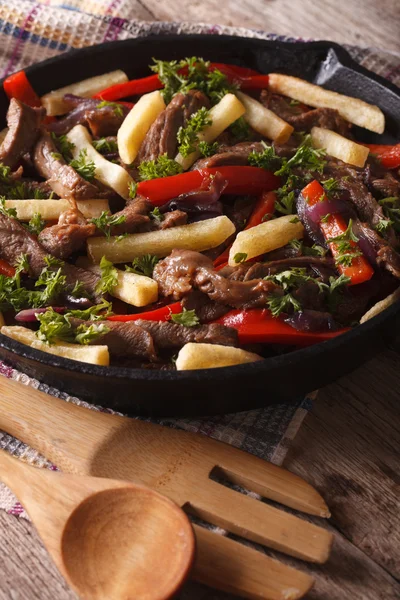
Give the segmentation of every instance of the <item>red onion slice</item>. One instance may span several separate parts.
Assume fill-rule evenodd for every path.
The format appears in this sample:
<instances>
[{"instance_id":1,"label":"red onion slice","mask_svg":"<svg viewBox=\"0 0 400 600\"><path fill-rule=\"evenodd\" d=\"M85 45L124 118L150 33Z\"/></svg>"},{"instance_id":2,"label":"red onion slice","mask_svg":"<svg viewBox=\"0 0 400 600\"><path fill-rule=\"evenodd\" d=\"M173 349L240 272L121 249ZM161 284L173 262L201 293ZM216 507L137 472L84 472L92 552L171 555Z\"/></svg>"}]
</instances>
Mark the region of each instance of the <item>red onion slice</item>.
<instances>
[{"instance_id":1,"label":"red onion slice","mask_svg":"<svg viewBox=\"0 0 400 600\"><path fill-rule=\"evenodd\" d=\"M21 322L33 322L37 321L35 314L39 313L40 314L46 312L49 308L56 312L61 314L65 312L66 309L63 307L47 307L45 308L26 309L16 313L18 314L14 317L16 321Z\"/></svg>"}]
</instances>

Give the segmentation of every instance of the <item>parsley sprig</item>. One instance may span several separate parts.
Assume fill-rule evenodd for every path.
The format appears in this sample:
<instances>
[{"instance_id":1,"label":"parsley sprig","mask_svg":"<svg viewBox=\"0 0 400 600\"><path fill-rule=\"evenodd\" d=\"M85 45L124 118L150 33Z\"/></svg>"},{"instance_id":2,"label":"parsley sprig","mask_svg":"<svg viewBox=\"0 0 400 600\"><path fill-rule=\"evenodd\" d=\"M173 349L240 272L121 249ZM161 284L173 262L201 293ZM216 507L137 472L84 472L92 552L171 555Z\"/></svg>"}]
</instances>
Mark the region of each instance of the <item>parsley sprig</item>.
<instances>
[{"instance_id":1,"label":"parsley sprig","mask_svg":"<svg viewBox=\"0 0 400 600\"><path fill-rule=\"evenodd\" d=\"M88 158L86 149L82 149L79 154L77 159L70 160L70 166L74 168L78 173L82 177L86 180L91 181L95 176L96 171L96 167L94 161Z\"/></svg>"},{"instance_id":2,"label":"parsley sprig","mask_svg":"<svg viewBox=\"0 0 400 600\"><path fill-rule=\"evenodd\" d=\"M171 314L170 318L172 322L188 327L193 327L199 325L200 322L198 317L196 314L195 310L188 310L185 307L181 313Z\"/></svg>"},{"instance_id":3,"label":"parsley sprig","mask_svg":"<svg viewBox=\"0 0 400 600\"><path fill-rule=\"evenodd\" d=\"M101 275L100 280L96 287L96 292L101 294L110 293L118 284L118 272L113 263L109 261L103 256L100 262Z\"/></svg>"},{"instance_id":4,"label":"parsley sprig","mask_svg":"<svg viewBox=\"0 0 400 600\"><path fill-rule=\"evenodd\" d=\"M109 154L113 154L118 152L118 145L116 141L112 139L108 139L104 137L97 140L93 140L92 145L97 151L103 155Z\"/></svg>"},{"instance_id":5,"label":"parsley sprig","mask_svg":"<svg viewBox=\"0 0 400 600\"><path fill-rule=\"evenodd\" d=\"M89 220L89 222L94 224L99 230L103 232L108 239L110 238L111 234L112 227L124 223L126 220L126 216L122 214L123 215L114 214L113 216L106 211L102 211L99 217L96 217Z\"/></svg>"},{"instance_id":6,"label":"parsley sprig","mask_svg":"<svg viewBox=\"0 0 400 600\"><path fill-rule=\"evenodd\" d=\"M147 276L152 277L154 269L156 265L159 261L159 257L149 254L147 254L140 257L136 257L133 261L131 266L126 265L125 270L133 273Z\"/></svg>"},{"instance_id":7,"label":"parsley sprig","mask_svg":"<svg viewBox=\"0 0 400 600\"><path fill-rule=\"evenodd\" d=\"M185 158L195 151L198 141L198 134L213 123L209 115L209 111L204 107L202 107L187 120L186 128L180 127L177 134L178 143L179 143L178 152Z\"/></svg>"},{"instance_id":8,"label":"parsley sprig","mask_svg":"<svg viewBox=\"0 0 400 600\"><path fill-rule=\"evenodd\" d=\"M107 107L111 108L113 111L115 116L120 117L122 118L124 115L123 108L121 104L115 102L105 101L105 100L96 105L96 108L99 109Z\"/></svg>"},{"instance_id":9,"label":"parsley sprig","mask_svg":"<svg viewBox=\"0 0 400 600\"><path fill-rule=\"evenodd\" d=\"M311 136L307 135L299 146L294 155L290 159L284 158L282 160L282 164L279 170L274 173L279 176L283 176L290 175L292 170L297 167L301 167L307 170L322 173L326 163L324 159L326 154L324 150L313 148L311 144Z\"/></svg>"},{"instance_id":10,"label":"parsley sprig","mask_svg":"<svg viewBox=\"0 0 400 600\"><path fill-rule=\"evenodd\" d=\"M277 167L280 160L276 154L273 146L269 146L262 140L263 152L257 152L253 151L249 154L248 161L251 166L259 167L265 169L270 170Z\"/></svg>"},{"instance_id":11,"label":"parsley sprig","mask_svg":"<svg viewBox=\"0 0 400 600\"><path fill-rule=\"evenodd\" d=\"M76 145L69 141L66 135L62 135L58 136L52 131L51 136L59 152L66 161L68 162L72 160L72 151Z\"/></svg>"},{"instance_id":12,"label":"parsley sprig","mask_svg":"<svg viewBox=\"0 0 400 600\"><path fill-rule=\"evenodd\" d=\"M168 158L166 153L154 160L142 161L138 167L139 174L141 180L149 180L171 176L181 173L183 169L180 164L173 159Z\"/></svg>"},{"instance_id":13,"label":"parsley sprig","mask_svg":"<svg viewBox=\"0 0 400 600\"><path fill-rule=\"evenodd\" d=\"M346 231L335 237L327 239L328 244L334 243L336 247L337 253L335 257L335 261L336 265L342 265L340 266L350 267L354 259L362 255L362 253L355 244L360 240L353 232L353 224L352 219L350 219Z\"/></svg>"},{"instance_id":14,"label":"parsley sprig","mask_svg":"<svg viewBox=\"0 0 400 600\"><path fill-rule=\"evenodd\" d=\"M104 323L97 323L92 321L89 323L81 323L78 327L74 328L70 320L71 316L75 316L70 313L64 314L60 314L50 308L42 313L36 313L36 318L40 324L39 330L36 333L38 338L50 345L58 341L87 345L95 341L110 331L110 328Z\"/></svg>"}]
</instances>

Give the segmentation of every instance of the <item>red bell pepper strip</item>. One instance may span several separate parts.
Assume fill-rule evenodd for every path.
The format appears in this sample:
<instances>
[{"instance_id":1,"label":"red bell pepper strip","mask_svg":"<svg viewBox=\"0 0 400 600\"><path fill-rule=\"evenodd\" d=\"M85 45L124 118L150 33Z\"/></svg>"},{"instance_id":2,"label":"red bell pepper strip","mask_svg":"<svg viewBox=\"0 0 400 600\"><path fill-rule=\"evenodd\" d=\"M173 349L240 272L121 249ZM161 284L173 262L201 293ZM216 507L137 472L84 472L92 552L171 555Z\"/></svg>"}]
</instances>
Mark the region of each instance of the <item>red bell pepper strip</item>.
<instances>
[{"instance_id":1,"label":"red bell pepper strip","mask_svg":"<svg viewBox=\"0 0 400 600\"><path fill-rule=\"evenodd\" d=\"M4 80L3 84L4 90L10 100L14 98L32 107L42 107L41 101L31 85L26 75L25 71L20 71L13 74Z\"/></svg>"},{"instance_id":2,"label":"red bell pepper strip","mask_svg":"<svg viewBox=\"0 0 400 600\"><path fill-rule=\"evenodd\" d=\"M140 319L152 321L170 321L170 314L176 314L182 312L182 306L181 302L177 302L172 304L164 306L154 310L145 312L126 315L115 315L108 317L108 320L113 321L120 321L124 322L133 321Z\"/></svg>"},{"instance_id":3,"label":"red bell pepper strip","mask_svg":"<svg viewBox=\"0 0 400 600\"><path fill-rule=\"evenodd\" d=\"M274 211L276 199L276 191L269 191L267 192L263 192L255 205L252 213L244 229L246 230L262 223L266 215L272 215ZM221 268L227 264L231 244L220 256L215 259L214 266Z\"/></svg>"},{"instance_id":4,"label":"red bell pepper strip","mask_svg":"<svg viewBox=\"0 0 400 600\"><path fill-rule=\"evenodd\" d=\"M353 258L351 266L337 265L340 272L351 279L350 285L358 284L369 280L374 275L374 270L366 259L363 255ZM321 221L319 225L326 241L344 233L347 229L347 225L344 219L338 214L330 214L325 222ZM303 189L301 193L311 207L320 201L328 199L322 186L318 181L314 180ZM328 245L335 258L339 253L336 244L333 242ZM359 250L359 245L350 239L349 243L352 247Z\"/></svg>"},{"instance_id":5,"label":"red bell pepper strip","mask_svg":"<svg viewBox=\"0 0 400 600\"><path fill-rule=\"evenodd\" d=\"M369 148L371 153L377 156L381 163L384 168L391 169L400 167L400 144L392 145L385 145L367 144L363 144Z\"/></svg>"},{"instance_id":6,"label":"red bell pepper strip","mask_svg":"<svg viewBox=\"0 0 400 600\"><path fill-rule=\"evenodd\" d=\"M93 97L108 101L114 101L125 97L145 94L154 91L163 87L163 85L159 79L157 73L144 78L131 80L127 82L111 86L94 95Z\"/></svg>"},{"instance_id":7,"label":"red bell pepper strip","mask_svg":"<svg viewBox=\"0 0 400 600\"><path fill-rule=\"evenodd\" d=\"M272 316L269 309L261 309L239 310L233 310L213 322L237 329L239 337L240 344L264 343L279 344L286 344L298 346L307 346L333 338L349 330L343 329L333 332L321 332L315 333L298 331L288 324L278 318Z\"/></svg>"},{"instance_id":8,"label":"red bell pepper strip","mask_svg":"<svg viewBox=\"0 0 400 600\"><path fill-rule=\"evenodd\" d=\"M215 167L207 169L190 171L177 175L140 182L138 186L138 193L147 198L156 206L161 206L171 199L194 190L200 187L205 177L207 177L218 172L229 182L223 193L225 194L250 195L258 195L264 191L268 191L279 187L280 180L273 173L257 167L240 166L230 167L226 167Z\"/></svg>"},{"instance_id":9,"label":"red bell pepper strip","mask_svg":"<svg viewBox=\"0 0 400 600\"><path fill-rule=\"evenodd\" d=\"M94 95L93 97L108 101L114 101L124 97L145 94L164 87L157 74L154 74L143 78L131 80L127 82L111 86ZM235 81L244 89L258 89L268 87L268 75L260 75L258 72L248 68L220 63L210 63L210 70L218 69L228 77L229 81ZM181 69L180 73L185 74L185 69Z\"/></svg>"},{"instance_id":10,"label":"red bell pepper strip","mask_svg":"<svg viewBox=\"0 0 400 600\"><path fill-rule=\"evenodd\" d=\"M9 263L2 259L0 259L0 274L4 275L8 277L12 277L14 276L16 271L14 267L12 267Z\"/></svg>"}]
</instances>

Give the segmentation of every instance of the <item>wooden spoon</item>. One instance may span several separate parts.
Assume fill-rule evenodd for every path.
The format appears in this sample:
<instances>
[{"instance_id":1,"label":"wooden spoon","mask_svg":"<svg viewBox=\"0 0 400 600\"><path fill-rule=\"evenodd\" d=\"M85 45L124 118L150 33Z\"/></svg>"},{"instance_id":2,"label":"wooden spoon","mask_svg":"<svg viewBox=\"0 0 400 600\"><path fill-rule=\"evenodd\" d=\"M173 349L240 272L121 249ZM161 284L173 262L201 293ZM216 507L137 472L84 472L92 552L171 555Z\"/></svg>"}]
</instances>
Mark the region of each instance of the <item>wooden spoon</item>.
<instances>
[{"instance_id":1,"label":"wooden spoon","mask_svg":"<svg viewBox=\"0 0 400 600\"><path fill-rule=\"evenodd\" d=\"M51 556L64 577L84 600L165 600L174 596L188 576L193 562L195 545L193 529L186 515L174 502L146 487L121 481L84 476L68 475L31 467L11 457L4 451L0 451L0 479L15 492L30 516Z\"/></svg>"}]
</instances>

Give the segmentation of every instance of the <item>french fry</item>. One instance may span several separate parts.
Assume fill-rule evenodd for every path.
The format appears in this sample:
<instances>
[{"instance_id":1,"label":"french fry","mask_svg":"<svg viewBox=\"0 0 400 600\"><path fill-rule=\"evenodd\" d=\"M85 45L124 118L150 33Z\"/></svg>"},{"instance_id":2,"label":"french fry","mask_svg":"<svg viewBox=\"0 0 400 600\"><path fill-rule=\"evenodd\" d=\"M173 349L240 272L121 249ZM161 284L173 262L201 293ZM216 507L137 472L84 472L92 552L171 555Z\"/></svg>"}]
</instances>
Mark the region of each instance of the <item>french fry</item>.
<instances>
[{"instance_id":1,"label":"french fry","mask_svg":"<svg viewBox=\"0 0 400 600\"><path fill-rule=\"evenodd\" d=\"M360 322L361 324L367 321L376 316L392 305L400 300L400 287L391 294L382 300L378 302L373 306L361 317Z\"/></svg>"},{"instance_id":2,"label":"french fry","mask_svg":"<svg viewBox=\"0 0 400 600\"><path fill-rule=\"evenodd\" d=\"M213 368L230 366L258 361L263 360L262 356L237 348L214 344L200 343L187 343L179 352L176 361L176 368L178 371L183 370L189 370Z\"/></svg>"},{"instance_id":3,"label":"french fry","mask_svg":"<svg viewBox=\"0 0 400 600\"><path fill-rule=\"evenodd\" d=\"M110 362L108 347L103 345L84 346L77 344L62 342L50 345L38 339L34 331L20 326L2 326L0 333L19 342L38 350L61 357L97 365L108 366Z\"/></svg>"},{"instance_id":4,"label":"french fry","mask_svg":"<svg viewBox=\"0 0 400 600\"><path fill-rule=\"evenodd\" d=\"M304 234L304 227L300 221L293 223L294 215L286 215L275 219L271 220L243 231L238 234L229 252L229 266L237 266L239 261L235 261L235 256L240 254L245 255L244 260L259 256L285 245L294 239L301 239Z\"/></svg>"},{"instance_id":5,"label":"french fry","mask_svg":"<svg viewBox=\"0 0 400 600\"><path fill-rule=\"evenodd\" d=\"M159 115L166 107L164 100L159 90L143 95L131 110L124 120L117 133L117 139L119 154L122 161L126 164L132 163L138 154L141 145L148 131L153 123Z\"/></svg>"},{"instance_id":6,"label":"french fry","mask_svg":"<svg viewBox=\"0 0 400 600\"><path fill-rule=\"evenodd\" d=\"M158 285L156 281L149 277L117 269L118 280L118 284L110 291L110 295L121 300L133 306L140 307L146 306L158 300ZM98 274L102 274L99 266L90 261L88 257L79 257L76 263L79 267L89 270Z\"/></svg>"},{"instance_id":7,"label":"french fry","mask_svg":"<svg viewBox=\"0 0 400 600\"><path fill-rule=\"evenodd\" d=\"M321 148L325 150L327 154L349 164L363 168L369 153L369 149L346 138L331 130L314 126L311 131L311 137L312 143L315 148Z\"/></svg>"},{"instance_id":8,"label":"french fry","mask_svg":"<svg viewBox=\"0 0 400 600\"><path fill-rule=\"evenodd\" d=\"M354 124L380 134L383 133L385 126L385 118L381 110L377 106L369 104L357 98L343 95L336 92L330 91L301 79L286 75L273 73L269 75L269 87L272 91L292 98L312 107L319 107L336 109L343 118Z\"/></svg>"},{"instance_id":9,"label":"french fry","mask_svg":"<svg viewBox=\"0 0 400 600\"><path fill-rule=\"evenodd\" d=\"M6 127L0 131L0 145L3 142L8 132L8 128Z\"/></svg>"},{"instance_id":10,"label":"french fry","mask_svg":"<svg viewBox=\"0 0 400 600\"><path fill-rule=\"evenodd\" d=\"M209 116L213 123L198 134L198 141L204 141L209 143L215 140L223 131L244 114L246 110L244 106L234 94L226 94L219 103L212 107L209 112ZM182 167L185 170L189 169L192 164L199 158L200 154L197 150L184 158L181 154L177 155L175 159Z\"/></svg>"},{"instance_id":11,"label":"french fry","mask_svg":"<svg viewBox=\"0 0 400 600\"><path fill-rule=\"evenodd\" d=\"M50 92L41 97L42 105L46 108L47 115L52 116L65 114L68 110L68 105L64 100L64 94L72 94L83 97L90 97L110 86L128 81L127 75L120 69L97 76L93 77L71 84L59 89Z\"/></svg>"},{"instance_id":12,"label":"french fry","mask_svg":"<svg viewBox=\"0 0 400 600\"><path fill-rule=\"evenodd\" d=\"M238 91L236 95L245 107L246 111L244 118L253 129L262 135L280 144L285 143L289 138L294 130L292 126L282 119L272 111L253 98L242 92Z\"/></svg>"},{"instance_id":13,"label":"french fry","mask_svg":"<svg viewBox=\"0 0 400 600\"><path fill-rule=\"evenodd\" d=\"M150 254L162 257L166 256L175 248L203 251L218 246L235 232L235 226L226 215L190 224L152 232L132 234L127 236L121 240L117 238L93 237L88 239L87 244L88 254L93 262L100 263L102 256L114 263L130 262L136 257Z\"/></svg>"},{"instance_id":14,"label":"french fry","mask_svg":"<svg viewBox=\"0 0 400 600\"><path fill-rule=\"evenodd\" d=\"M38 212L44 221L52 221L58 219L62 212L66 211L72 207L70 203L67 199L51 200L43 200L28 199L24 200L5 200L5 208L15 208L17 212L17 218L21 221L29 221ZM77 206L81 213L87 218L96 218L100 216L103 211L109 212L109 205L108 200L102 199L90 199L92 200L77 201Z\"/></svg>"},{"instance_id":15,"label":"french fry","mask_svg":"<svg viewBox=\"0 0 400 600\"><path fill-rule=\"evenodd\" d=\"M126 200L129 198L129 185L134 181L124 168L117 164L111 162L106 159L99 153L95 149L92 145L92 139L87 129L81 125L76 125L67 135L68 140L74 144L72 151L73 157L77 159L81 151L86 151L88 161L93 161L96 168L94 177L105 185L113 189Z\"/></svg>"}]
</instances>

